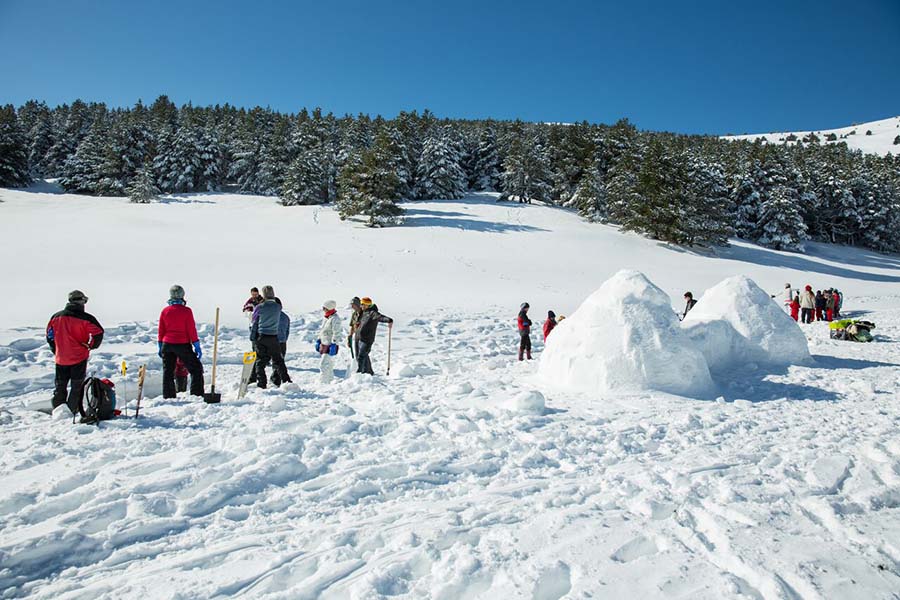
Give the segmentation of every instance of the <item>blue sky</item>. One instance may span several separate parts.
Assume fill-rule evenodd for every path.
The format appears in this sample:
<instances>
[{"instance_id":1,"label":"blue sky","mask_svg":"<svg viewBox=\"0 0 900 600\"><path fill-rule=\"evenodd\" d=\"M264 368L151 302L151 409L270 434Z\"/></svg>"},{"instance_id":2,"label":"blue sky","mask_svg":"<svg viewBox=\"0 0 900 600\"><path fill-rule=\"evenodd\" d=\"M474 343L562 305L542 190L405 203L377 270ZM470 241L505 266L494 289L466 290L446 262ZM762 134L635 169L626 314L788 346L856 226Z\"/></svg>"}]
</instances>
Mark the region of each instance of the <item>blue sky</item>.
<instances>
[{"instance_id":1,"label":"blue sky","mask_svg":"<svg viewBox=\"0 0 900 600\"><path fill-rule=\"evenodd\" d=\"M900 0L587 1L551 0L420 2L382 0L318 2L199 0L167 1L0 0L0 39L5 50L0 61L0 102L19 104L32 97L57 105L80 97L122 107L166 93L177 103L259 105L287 111L317 106L339 114L364 112L392 116L401 110L430 108L438 116L611 123L625 116L644 129L710 133L829 128L900 114Z\"/></svg>"}]
</instances>

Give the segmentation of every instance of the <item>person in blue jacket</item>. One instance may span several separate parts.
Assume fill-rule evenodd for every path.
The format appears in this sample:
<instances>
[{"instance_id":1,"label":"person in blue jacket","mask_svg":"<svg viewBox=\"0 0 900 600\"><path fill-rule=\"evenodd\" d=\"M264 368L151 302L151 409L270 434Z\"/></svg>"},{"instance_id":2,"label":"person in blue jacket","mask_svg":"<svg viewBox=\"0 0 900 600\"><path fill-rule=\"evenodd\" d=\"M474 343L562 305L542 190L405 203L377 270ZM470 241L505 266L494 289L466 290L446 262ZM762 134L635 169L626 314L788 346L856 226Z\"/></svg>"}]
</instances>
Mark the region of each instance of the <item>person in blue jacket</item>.
<instances>
[{"instance_id":1,"label":"person in blue jacket","mask_svg":"<svg viewBox=\"0 0 900 600\"><path fill-rule=\"evenodd\" d=\"M264 390L267 386L266 368L271 360L278 375L277 384L291 382L284 360L278 338L279 326L281 322L282 309L275 300L275 293L272 286L266 285L262 290L264 301L255 307L251 321L251 341L256 343L257 349L256 373L257 377L256 386ZM275 376L272 384L276 383Z\"/></svg>"}]
</instances>

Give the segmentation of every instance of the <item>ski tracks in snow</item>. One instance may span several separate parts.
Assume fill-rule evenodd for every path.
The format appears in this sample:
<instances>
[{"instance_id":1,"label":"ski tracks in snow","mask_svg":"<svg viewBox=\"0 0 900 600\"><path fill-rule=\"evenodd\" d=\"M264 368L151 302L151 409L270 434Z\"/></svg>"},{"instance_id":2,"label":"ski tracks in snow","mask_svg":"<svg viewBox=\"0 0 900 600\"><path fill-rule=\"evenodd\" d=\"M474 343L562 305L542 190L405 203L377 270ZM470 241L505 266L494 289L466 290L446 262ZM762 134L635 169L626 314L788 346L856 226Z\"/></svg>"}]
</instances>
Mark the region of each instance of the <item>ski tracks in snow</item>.
<instances>
[{"instance_id":1,"label":"ski tracks in snow","mask_svg":"<svg viewBox=\"0 0 900 600\"><path fill-rule=\"evenodd\" d=\"M550 389L533 377L535 363L515 363L516 335L509 320L486 313L460 317L441 312L396 327L394 377L346 378L327 386L318 383L317 358L309 349L318 323L312 315L295 318L288 354L294 384L235 399L240 352L246 350L245 331L226 328L220 341L223 405L208 406L192 398L159 398L159 361L152 352L152 323L114 327L91 365L110 374L124 355L132 365L147 360L150 382L141 420L121 419L97 427L58 422L19 406L49 395L45 389L2 401L10 422L2 439L0 506L0 596L45 598L236 597L307 598L520 598L607 597L812 599L821 598L896 598L900 579L900 467L897 344L846 345L814 331L812 349L820 364L763 378L740 374L740 397L705 403L658 394L591 399ZM14 367L38 383L52 370L52 356L33 342L42 332L28 330L0 351L3 369ZM807 397L772 398L772 390L812 390ZM881 329L900 324L893 312L875 315ZM540 391L548 406L516 399ZM373 361L384 365L384 347L378 344ZM348 358L341 349L337 371L342 374ZM208 342L212 330L204 324L200 334Z\"/></svg>"}]
</instances>

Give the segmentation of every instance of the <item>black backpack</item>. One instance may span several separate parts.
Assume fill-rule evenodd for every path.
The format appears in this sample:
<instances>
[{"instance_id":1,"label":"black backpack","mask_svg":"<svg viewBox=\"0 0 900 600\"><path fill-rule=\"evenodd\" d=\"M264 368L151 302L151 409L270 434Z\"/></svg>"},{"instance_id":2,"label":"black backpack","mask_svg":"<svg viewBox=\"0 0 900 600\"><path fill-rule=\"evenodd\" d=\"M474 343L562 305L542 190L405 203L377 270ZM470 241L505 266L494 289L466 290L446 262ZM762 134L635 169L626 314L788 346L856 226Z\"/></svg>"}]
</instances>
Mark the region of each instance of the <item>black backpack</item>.
<instances>
[{"instance_id":1,"label":"black backpack","mask_svg":"<svg viewBox=\"0 0 900 600\"><path fill-rule=\"evenodd\" d=\"M82 398L78 408L81 415L81 423L95 424L102 420L108 420L114 418L115 404L115 393L114 384L107 379L101 379L94 377L85 379Z\"/></svg>"}]
</instances>

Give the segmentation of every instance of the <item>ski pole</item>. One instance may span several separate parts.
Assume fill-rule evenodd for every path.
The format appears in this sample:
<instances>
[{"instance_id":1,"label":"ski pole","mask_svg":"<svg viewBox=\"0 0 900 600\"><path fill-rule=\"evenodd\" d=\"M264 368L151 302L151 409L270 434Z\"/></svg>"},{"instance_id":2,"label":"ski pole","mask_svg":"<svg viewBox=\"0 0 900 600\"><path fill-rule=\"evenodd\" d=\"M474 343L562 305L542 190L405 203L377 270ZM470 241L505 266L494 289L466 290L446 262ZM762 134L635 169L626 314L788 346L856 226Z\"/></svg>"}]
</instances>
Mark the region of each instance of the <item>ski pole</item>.
<instances>
[{"instance_id":1,"label":"ski pole","mask_svg":"<svg viewBox=\"0 0 900 600\"><path fill-rule=\"evenodd\" d=\"M121 364L121 373L123 377L123 392L124 409L124 414L127 418L127 367L126 362L124 359Z\"/></svg>"},{"instance_id":2,"label":"ski pole","mask_svg":"<svg viewBox=\"0 0 900 600\"><path fill-rule=\"evenodd\" d=\"M393 326L389 326L388 331L389 331L388 336L388 342L387 365L387 370L386 375L390 375L391 352L392 327Z\"/></svg>"}]
</instances>

